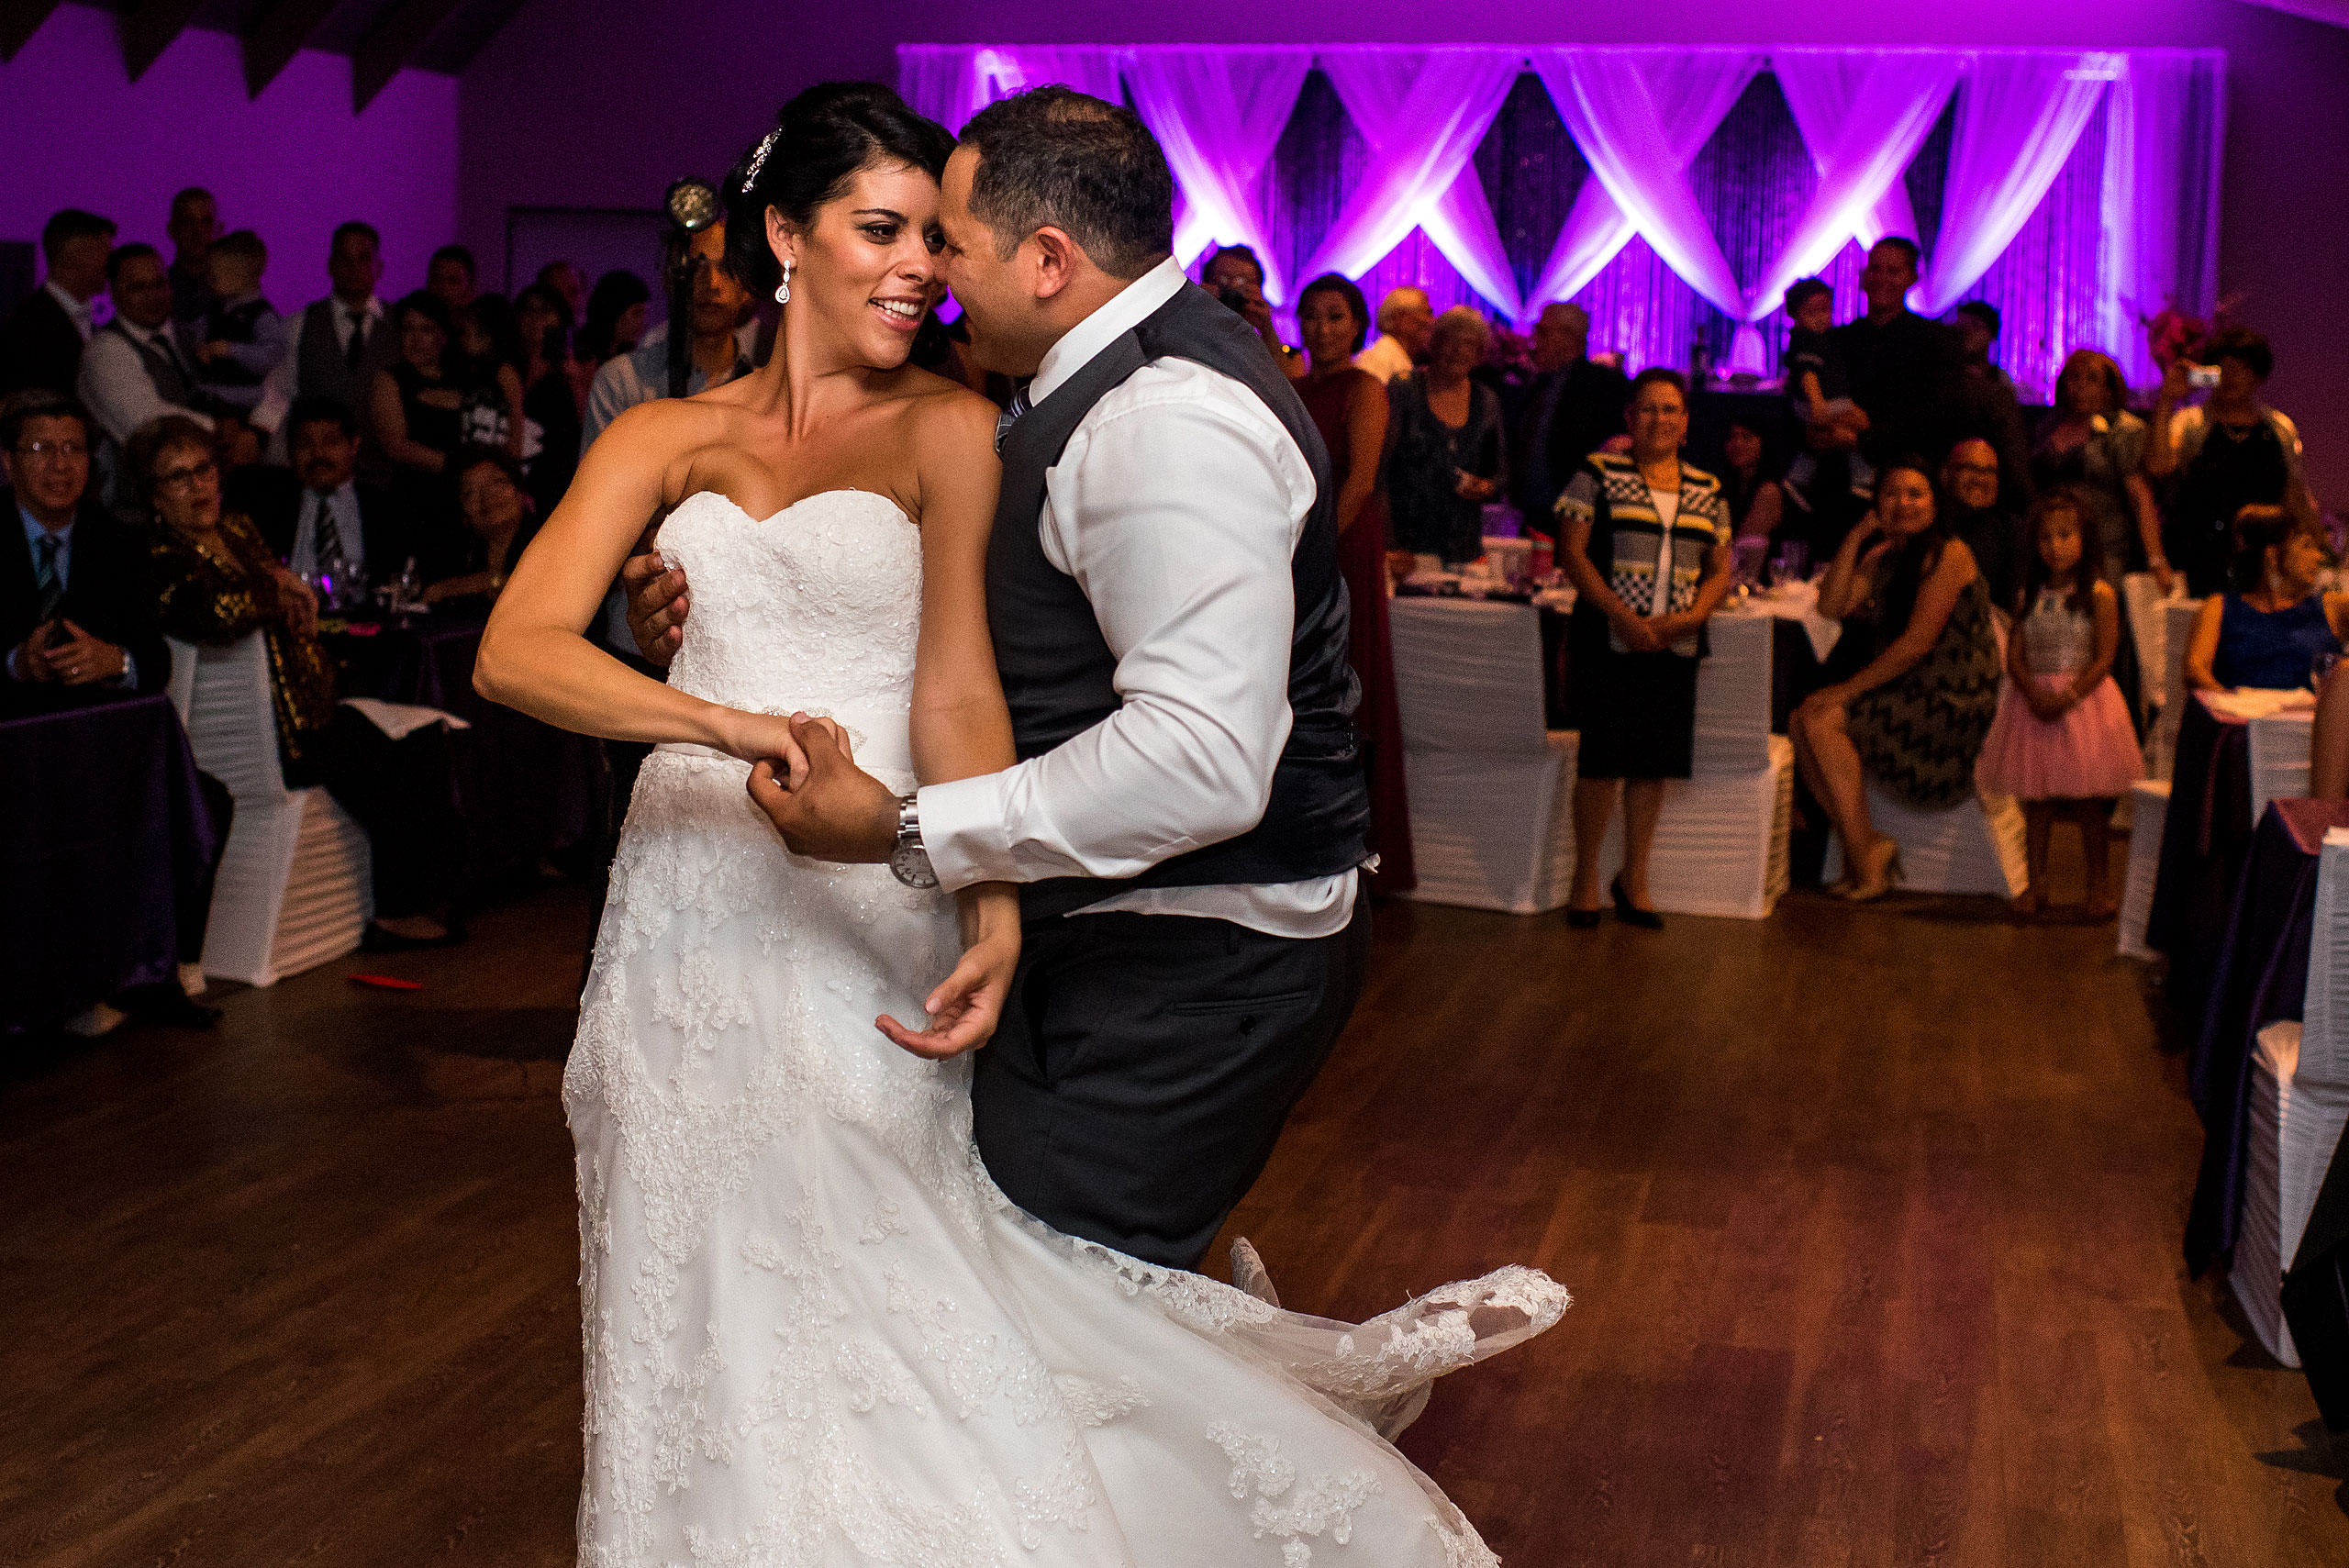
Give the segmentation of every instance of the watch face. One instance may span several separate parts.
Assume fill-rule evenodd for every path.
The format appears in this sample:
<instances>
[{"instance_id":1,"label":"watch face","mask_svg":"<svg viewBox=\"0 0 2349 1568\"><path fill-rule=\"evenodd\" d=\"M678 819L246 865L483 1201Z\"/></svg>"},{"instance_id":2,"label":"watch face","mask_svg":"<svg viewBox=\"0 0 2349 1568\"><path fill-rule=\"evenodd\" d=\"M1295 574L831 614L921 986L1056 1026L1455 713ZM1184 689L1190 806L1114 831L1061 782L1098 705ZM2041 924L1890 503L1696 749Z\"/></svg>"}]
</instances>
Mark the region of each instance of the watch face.
<instances>
[{"instance_id":1,"label":"watch face","mask_svg":"<svg viewBox=\"0 0 2349 1568\"><path fill-rule=\"evenodd\" d=\"M904 884L918 888L930 888L938 885L938 879L925 851L917 846L901 846L891 854L888 864L893 874Z\"/></svg>"}]
</instances>

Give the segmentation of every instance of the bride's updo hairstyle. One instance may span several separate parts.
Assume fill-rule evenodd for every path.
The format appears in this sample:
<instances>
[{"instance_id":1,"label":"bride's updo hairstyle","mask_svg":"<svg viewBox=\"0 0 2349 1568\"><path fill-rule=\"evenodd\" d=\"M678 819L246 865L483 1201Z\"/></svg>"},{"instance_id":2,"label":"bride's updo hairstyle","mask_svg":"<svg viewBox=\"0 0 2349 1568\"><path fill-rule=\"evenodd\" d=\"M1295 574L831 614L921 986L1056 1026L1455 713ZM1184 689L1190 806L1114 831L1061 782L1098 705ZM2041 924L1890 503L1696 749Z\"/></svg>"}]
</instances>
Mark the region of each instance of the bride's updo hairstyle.
<instances>
[{"instance_id":1,"label":"bride's updo hairstyle","mask_svg":"<svg viewBox=\"0 0 2349 1568\"><path fill-rule=\"evenodd\" d=\"M845 195L857 172L872 165L907 166L940 178L955 142L944 128L913 111L892 89L875 83L844 82L817 84L795 96L780 110L774 130L748 150L729 175L723 192L727 208L726 269L756 296L772 295L781 272L767 239L765 213L771 207L802 232L811 227L818 208Z\"/></svg>"}]
</instances>

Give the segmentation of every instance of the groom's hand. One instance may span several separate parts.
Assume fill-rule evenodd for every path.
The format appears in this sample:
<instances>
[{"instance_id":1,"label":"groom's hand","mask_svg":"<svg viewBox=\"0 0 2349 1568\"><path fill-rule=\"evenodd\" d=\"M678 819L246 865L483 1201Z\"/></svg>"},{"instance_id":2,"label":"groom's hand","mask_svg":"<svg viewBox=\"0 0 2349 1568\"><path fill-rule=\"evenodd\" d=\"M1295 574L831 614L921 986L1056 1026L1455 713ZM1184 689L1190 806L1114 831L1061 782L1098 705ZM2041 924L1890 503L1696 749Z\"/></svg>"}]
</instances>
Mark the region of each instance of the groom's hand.
<instances>
[{"instance_id":1,"label":"groom's hand","mask_svg":"<svg viewBox=\"0 0 2349 1568\"><path fill-rule=\"evenodd\" d=\"M689 608L685 573L680 569L670 569L659 554L648 551L627 560L620 573L629 628L642 656L656 666L666 667L682 643L682 628Z\"/></svg>"},{"instance_id":2,"label":"groom's hand","mask_svg":"<svg viewBox=\"0 0 2349 1568\"><path fill-rule=\"evenodd\" d=\"M824 724L802 715L793 716L790 729L807 759L806 776L793 788L771 760L755 763L748 785L751 796L770 819L792 853L825 861L852 863L885 862L895 848L897 821L897 797L882 783L857 768Z\"/></svg>"}]
</instances>

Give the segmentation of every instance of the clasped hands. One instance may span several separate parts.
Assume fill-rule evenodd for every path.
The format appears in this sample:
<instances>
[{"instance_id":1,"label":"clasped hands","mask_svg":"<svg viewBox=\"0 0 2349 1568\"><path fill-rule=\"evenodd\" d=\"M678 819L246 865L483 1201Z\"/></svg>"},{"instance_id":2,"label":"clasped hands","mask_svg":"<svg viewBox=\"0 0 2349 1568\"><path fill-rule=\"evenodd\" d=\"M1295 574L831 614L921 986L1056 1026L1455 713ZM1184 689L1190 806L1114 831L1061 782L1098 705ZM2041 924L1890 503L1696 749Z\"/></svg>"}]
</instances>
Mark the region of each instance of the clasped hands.
<instances>
[{"instance_id":1,"label":"clasped hands","mask_svg":"<svg viewBox=\"0 0 2349 1568\"><path fill-rule=\"evenodd\" d=\"M28 684L79 686L117 679L128 669L126 651L88 632L69 618L61 617L38 625L15 651L8 662L17 678Z\"/></svg>"},{"instance_id":2,"label":"clasped hands","mask_svg":"<svg viewBox=\"0 0 2349 1568\"><path fill-rule=\"evenodd\" d=\"M833 719L801 712L785 717L741 713L730 719L725 749L752 764L747 792L795 855L842 863L885 862L896 846L898 798L885 784L856 766L850 734ZM874 1020L877 1030L902 1049L930 1059L952 1058L985 1044L1000 1022L1020 950L1016 905L999 899L976 913L964 909L965 949L953 972L924 1000L927 1025L916 1030L884 1013ZM622 581L630 633L647 661L664 667L679 649L689 606L685 575L650 553L632 558L622 568Z\"/></svg>"}]
</instances>

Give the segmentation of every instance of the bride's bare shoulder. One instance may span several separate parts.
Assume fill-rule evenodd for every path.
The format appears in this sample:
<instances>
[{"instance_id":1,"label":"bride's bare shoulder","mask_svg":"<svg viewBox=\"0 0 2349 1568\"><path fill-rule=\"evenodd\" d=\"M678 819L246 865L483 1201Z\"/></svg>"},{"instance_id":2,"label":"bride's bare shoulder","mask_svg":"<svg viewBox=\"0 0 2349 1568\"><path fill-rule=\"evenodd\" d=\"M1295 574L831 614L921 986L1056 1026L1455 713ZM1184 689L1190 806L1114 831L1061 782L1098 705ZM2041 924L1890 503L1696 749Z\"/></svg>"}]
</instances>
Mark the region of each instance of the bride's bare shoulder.
<instances>
[{"instance_id":1,"label":"bride's bare shoulder","mask_svg":"<svg viewBox=\"0 0 2349 1568\"><path fill-rule=\"evenodd\" d=\"M999 410L996 404L957 382L908 366L903 384L905 417L923 450L948 452L962 458L977 450L993 456L993 434Z\"/></svg>"}]
</instances>

